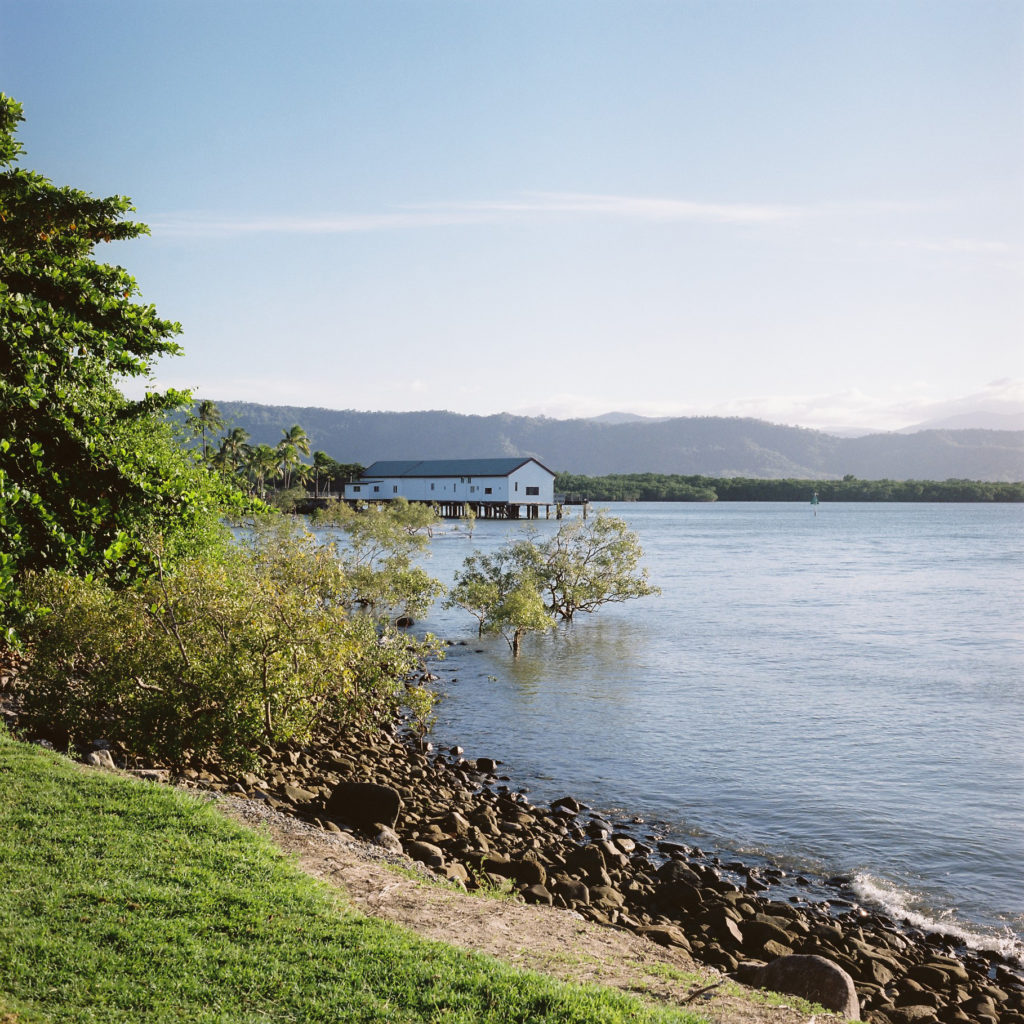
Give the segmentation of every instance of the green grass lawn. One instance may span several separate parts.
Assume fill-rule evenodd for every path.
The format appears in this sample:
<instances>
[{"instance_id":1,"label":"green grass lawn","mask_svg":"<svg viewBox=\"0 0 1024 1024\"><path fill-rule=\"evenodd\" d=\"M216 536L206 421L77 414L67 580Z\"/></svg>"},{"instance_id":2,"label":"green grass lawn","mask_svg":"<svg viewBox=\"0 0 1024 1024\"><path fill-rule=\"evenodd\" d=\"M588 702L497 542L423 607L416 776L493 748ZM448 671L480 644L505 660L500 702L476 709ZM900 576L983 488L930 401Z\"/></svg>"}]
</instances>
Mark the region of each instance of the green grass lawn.
<instances>
[{"instance_id":1,"label":"green grass lawn","mask_svg":"<svg viewBox=\"0 0 1024 1024\"><path fill-rule=\"evenodd\" d=\"M492 959L419 939L401 928L355 913L334 890L303 875L262 837L222 818L207 804L168 788L80 768L67 759L0 735L0 1022L141 1022L445 1022L697 1022L696 1014L648 1009L632 997L598 988L571 986L509 967Z\"/></svg>"}]
</instances>

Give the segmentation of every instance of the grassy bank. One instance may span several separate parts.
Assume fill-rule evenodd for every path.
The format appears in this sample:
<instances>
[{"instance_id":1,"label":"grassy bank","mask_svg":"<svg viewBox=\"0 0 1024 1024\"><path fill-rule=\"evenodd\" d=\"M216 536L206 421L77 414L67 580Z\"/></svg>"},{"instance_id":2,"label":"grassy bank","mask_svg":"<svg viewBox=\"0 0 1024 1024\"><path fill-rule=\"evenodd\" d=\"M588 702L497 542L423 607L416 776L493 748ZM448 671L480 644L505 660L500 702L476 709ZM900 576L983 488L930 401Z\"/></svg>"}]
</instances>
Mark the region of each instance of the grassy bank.
<instances>
[{"instance_id":1,"label":"grassy bank","mask_svg":"<svg viewBox=\"0 0 1024 1024\"><path fill-rule=\"evenodd\" d=\"M620 993L565 985L514 970L488 958L421 940L402 930L352 911L330 890L300 873L261 837L221 818L209 805L166 788L80 768L68 760L0 735L0 1009L19 1021L245 1022L266 1021L424 1021L695 1022L694 1014L652 1011Z\"/></svg>"}]
</instances>

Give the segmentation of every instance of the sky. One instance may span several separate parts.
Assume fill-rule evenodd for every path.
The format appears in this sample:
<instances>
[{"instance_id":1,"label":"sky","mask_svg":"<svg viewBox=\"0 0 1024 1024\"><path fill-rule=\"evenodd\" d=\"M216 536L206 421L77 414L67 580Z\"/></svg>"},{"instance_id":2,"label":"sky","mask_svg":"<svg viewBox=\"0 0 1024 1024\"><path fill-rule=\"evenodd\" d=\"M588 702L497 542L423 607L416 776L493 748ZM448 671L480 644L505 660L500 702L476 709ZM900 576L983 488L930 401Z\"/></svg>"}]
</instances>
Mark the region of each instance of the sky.
<instances>
[{"instance_id":1,"label":"sky","mask_svg":"<svg viewBox=\"0 0 1024 1024\"><path fill-rule=\"evenodd\" d=\"M159 363L153 381L125 388L135 398L148 386L192 388L197 398L365 410L427 409L572 417L619 411L653 416L736 415L824 429L891 429L967 410L1024 412L1024 0L68 0L0 0L0 88L24 104L22 165L96 195L129 195L151 236L99 247L97 258L126 267L162 316L180 322L185 355Z\"/></svg>"}]
</instances>

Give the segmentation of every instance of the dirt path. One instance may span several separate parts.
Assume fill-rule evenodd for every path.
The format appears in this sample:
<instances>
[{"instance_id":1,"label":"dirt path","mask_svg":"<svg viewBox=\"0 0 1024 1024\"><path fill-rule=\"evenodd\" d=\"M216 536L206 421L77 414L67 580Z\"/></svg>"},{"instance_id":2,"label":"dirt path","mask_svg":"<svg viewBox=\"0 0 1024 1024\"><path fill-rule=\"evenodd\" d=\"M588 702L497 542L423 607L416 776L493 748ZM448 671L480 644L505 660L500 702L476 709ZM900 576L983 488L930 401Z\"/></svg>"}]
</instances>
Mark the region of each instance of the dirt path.
<instances>
[{"instance_id":1,"label":"dirt path","mask_svg":"<svg viewBox=\"0 0 1024 1024\"><path fill-rule=\"evenodd\" d=\"M253 800L221 799L217 804L236 821L264 830L284 854L295 857L301 870L343 890L361 912L398 923L424 937L493 956L511 964L575 982L593 982L636 994L652 1002L691 1008L717 1024L821 1024L840 1020L831 1014L808 1015L787 1005L769 1005L763 996L725 979L720 972L697 963L681 950L662 947L630 932L594 925L568 911L470 894L409 873L395 870L395 863L408 867L410 863L344 836L329 834Z\"/></svg>"}]
</instances>

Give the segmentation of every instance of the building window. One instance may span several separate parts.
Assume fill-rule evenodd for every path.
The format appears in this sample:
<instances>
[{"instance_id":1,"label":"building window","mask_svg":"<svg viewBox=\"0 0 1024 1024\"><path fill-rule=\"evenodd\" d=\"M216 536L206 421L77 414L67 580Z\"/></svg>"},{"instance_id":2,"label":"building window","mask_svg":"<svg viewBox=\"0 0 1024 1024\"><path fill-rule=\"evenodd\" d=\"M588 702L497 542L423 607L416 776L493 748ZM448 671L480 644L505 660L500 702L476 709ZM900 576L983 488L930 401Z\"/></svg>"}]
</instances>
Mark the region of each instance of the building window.
<instances>
[{"instance_id":1,"label":"building window","mask_svg":"<svg viewBox=\"0 0 1024 1024\"><path fill-rule=\"evenodd\" d=\"M355 485L354 487L353 485L353 493L357 493L361 491L361 487L359 485Z\"/></svg>"},{"instance_id":2,"label":"building window","mask_svg":"<svg viewBox=\"0 0 1024 1024\"><path fill-rule=\"evenodd\" d=\"M430 485L431 492L435 490L435 484L433 481Z\"/></svg>"},{"instance_id":3,"label":"building window","mask_svg":"<svg viewBox=\"0 0 1024 1024\"><path fill-rule=\"evenodd\" d=\"M484 491L485 495L492 494L492 488L490 487L485 487Z\"/></svg>"},{"instance_id":4,"label":"building window","mask_svg":"<svg viewBox=\"0 0 1024 1024\"><path fill-rule=\"evenodd\" d=\"M393 485L393 493L396 494L398 493L398 487L397 485Z\"/></svg>"},{"instance_id":5,"label":"building window","mask_svg":"<svg viewBox=\"0 0 1024 1024\"><path fill-rule=\"evenodd\" d=\"M539 487L535 486L527 486L525 491L528 496L539 496L540 491Z\"/></svg>"},{"instance_id":6,"label":"building window","mask_svg":"<svg viewBox=\"0 0 1024 1024\"><path fill-rule=\"evenodd\" d=\"M375 493L379 492L380 489L378 485L375 485L373 489Z\"/></svg>"},{"instance_id":7,"label":"building window","mask_svg":"<svg viewBox=\"0 0 1024 1024\"><path fill-rule=\"evenodd\" d=\"M518 481L516 481L515 484L515 491L518 492Z\"/></svg>"}]
</instances>

